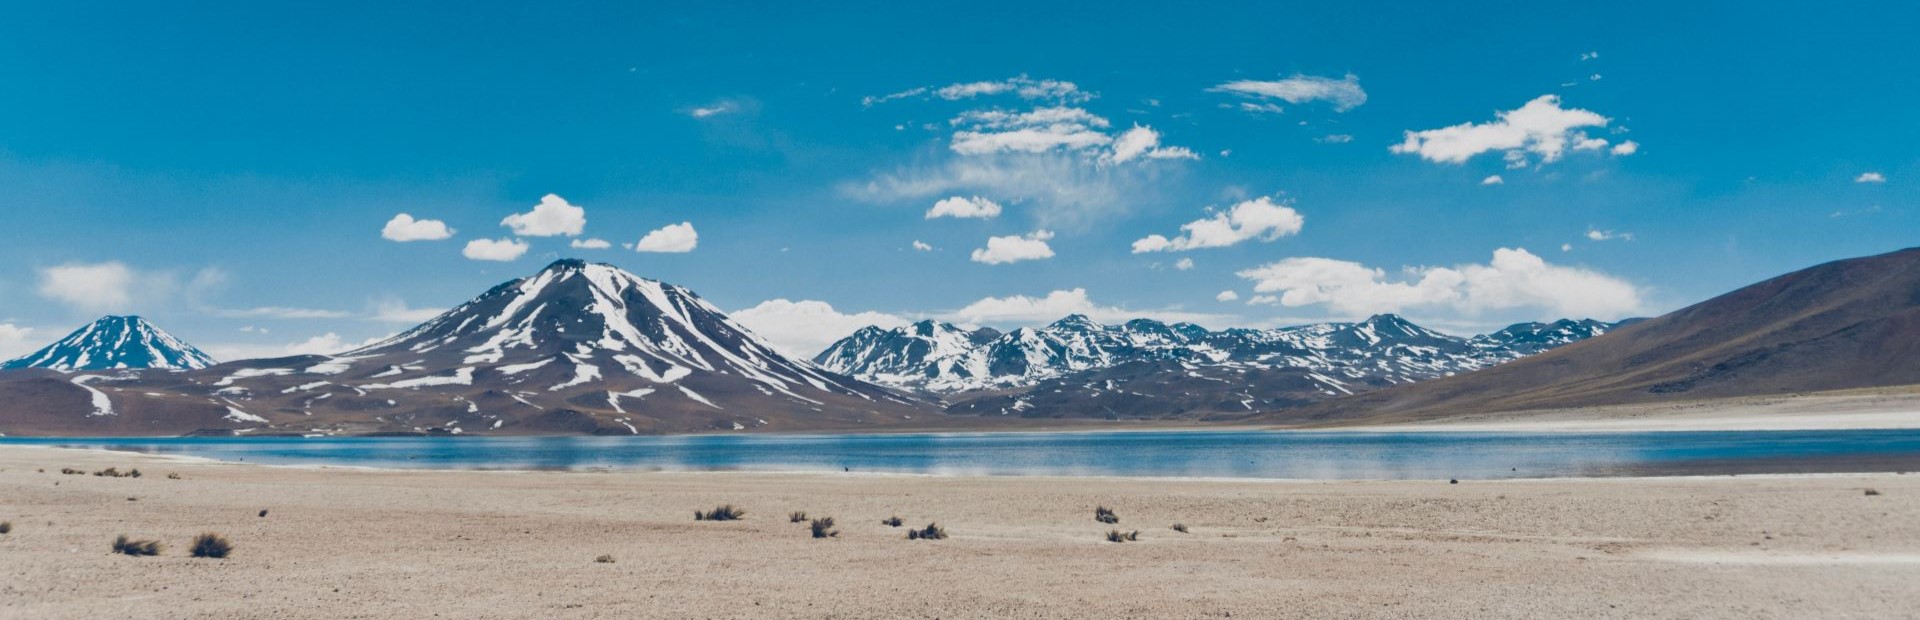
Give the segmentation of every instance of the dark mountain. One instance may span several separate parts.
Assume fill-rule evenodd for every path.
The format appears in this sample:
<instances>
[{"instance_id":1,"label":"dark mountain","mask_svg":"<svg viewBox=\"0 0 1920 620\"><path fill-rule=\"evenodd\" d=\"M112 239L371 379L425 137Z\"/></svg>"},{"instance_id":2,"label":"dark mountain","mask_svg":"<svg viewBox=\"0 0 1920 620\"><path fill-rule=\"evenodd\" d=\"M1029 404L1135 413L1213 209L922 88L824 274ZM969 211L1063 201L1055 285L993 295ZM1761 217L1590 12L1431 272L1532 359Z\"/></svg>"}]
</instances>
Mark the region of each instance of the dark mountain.
<instances>
[{"instance_id":1,"label":"dark mountain","mask_svg":"<svg viewBox=\"0 0 1920 620\"><path fill-rule=\"evenodd\" d=\"M1831 262L1763 281L1657 318L1635 322L1612 333L1475 373L1377 392L1271 416L1274 421L1353 419L1427 419L1459 414L1674 401L1920 384L1920 249L1909 249L1881 255Z\"/></svg>"},{"instance_id":2,"label":"dark mountain","mask_svg":"<svg viewBox=\"0 0 1920 620\"><path fill-rule=\"evenodd\" d=\"M506 283L417 327L372 346L336 356L308 356L239 362L183 373L128 371L69 377L54 372L0 379L0 433L66 432L166 434L200 430L266 432L374 432L647 433L786 428L861 427L899 423L929 408L882 388L788 358L687 289L634 276L610 265L559 260L533 276ZM5 400L30 393L59 407ZM107 407L73 406L105 399Z\"/></svg>"},{"instance_id":3,"label":"dark mountain","mask_svg":"<svg viewBox=\"0 0 1920 620\"><path fill-rule=\"evenodd\" d=\"M824 366L878 383L936 394L949 402L948 413L976 415L1014 415L1033 418L1076 417L1175 419L1239 417L1299 406L1349 394L1476 370L1606 332L1608 324L1589 320L1518 324L1494 333L1467 339L1429 330L1390 313L1355 323L1327 323L1284 328L1211 331L1196 325L1139 319L1107 326L1079 314L1040 328L1024 328L1001 334L970 332L948 324L925 322L892 331L869 327L834 345L815 359Z\"/></svg>"},{"instance_id":4,"label":"dark mountain","mask_svg":"<svg viewBox=\"0 0 1920 620\"><path fill-rule=\"evenodd\" d=\"M105 316L75 331L56 342L31 354L0 364L0 369L43 368L66 371L157 368L162 369L196 369L208 367L215 363L211 357L137 316Z\"/></svg>"}]
</instances>

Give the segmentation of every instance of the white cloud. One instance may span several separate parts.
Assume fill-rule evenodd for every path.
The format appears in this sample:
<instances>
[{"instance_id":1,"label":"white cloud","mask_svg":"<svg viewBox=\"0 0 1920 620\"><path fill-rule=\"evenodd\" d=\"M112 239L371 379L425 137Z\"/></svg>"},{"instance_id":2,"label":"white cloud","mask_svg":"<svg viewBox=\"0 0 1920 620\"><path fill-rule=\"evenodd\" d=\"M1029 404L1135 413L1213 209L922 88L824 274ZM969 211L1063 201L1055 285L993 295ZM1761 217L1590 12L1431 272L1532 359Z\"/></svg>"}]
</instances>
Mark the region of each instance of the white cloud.
<instances>
[{"instance_id":1,"label":"white cloud","mask_svg":"<svg viewBox=\"0 0 1920 620\"><path fill-rule=\"evenodd\" d=\"M924 252L934 250L933 246L919 240L915 240L911 243L914 250Z\"/></svg>"},{"instance_id":2,"label":"white cloud","mask_svg":"<svg viewBox=\"0 0 1920 620\"><path fill-rule=\"evenodd\" d=\"M574 249L606 249L611 247L611 243L606 240L597 238L590 238L586 239L576 239L571 241L569 245Z\"/></svg>"},{"instance_id":3,"label":"white cloud","mask_svg":"<svg viewBox=\"0 0 1920 620\"><path fill-rule=\"evenodd\" d=\"M868 106L893 100L931 96L947 100L959 100L985 96L1012 94L1026 100L1050 100L1068 102L1084 101L1092 98L1093 94L1082 90L1072 82L1047 79L1033 79L1023 74L1006 80L957 83L941 87L919 87L882 96L863 97L862 104Z\"/></svg>"},{"instance_id":4,"label":"white cloud","mask_svg":"<svg viewBox=\"0 0 1920 620\"><path fill-rule=\"evenodd\" d=\"M1226 247L1251 239L1270 241L1299 233L1304 223L1304 218L1289 205L1276 202L1272 197L1262 197L1243 201L1223 212L1217 212L1211 217L1181 225L1182 234L1172 240L1155 233L1132 243L1132 253L1168 251L1182 251L1206 248Z\"/></svg>"},{"instance_id":5,"label":"white cloud","mask_svg":"<svg viewBox=\"0 0 1920 620\"><path fill-rule=\"evenodd\" d=\"M1561 252L1570 252L1573 248L1572 244L1568 243L1564 243L1560 246Z\"/></svg>"},{"instance_id":6,"label":"white cloud","mask_svg":"<svg viewBox=\"0 0 1920 620\"><path fill-rule=\"evenodd\" d=\"M501 221L501 225L510 227L515 235L544 237L561 235L576 236L582 234L586 221L584 208L570 204L563 198L553 194L548 194L528 213L510 215Z\"/></svg>"},{"instance_id":7,"label":"white cloud","mask_svg":"<svg viewBox=\"0 0 1920 620\"><path fill-rule=\"evenodd\" d=\"M323 309L271 306L264 306L242 309L232 309L210 308L205 310L209 313L224 318L261 318L284 319L329 319L350 317L351 313L344 311Z\"/></svg>"},{"instance_id":8,"label":"white cloud","mask_svg":"<svg viewBox=\"0 0 1920 620\"><path fill-rule=\"evenodd\" d=\"M1352 135L1344 134L1330 134L1314 139L1318 142L1328 144L1343 144L1352 142L1354 138Z\"/></svg>"},{"instance_id":9,"label":"white cloud","mask_svg":"<svg viewBox=\"0 0 1920 620\"><path fill-rule=\"evenodd\" d=\"M1596 51L1591 51L1580 54L1579 59L1582 61L1587 61L1599 58L1600 54Z\"/></svg>"},{"instance_id":10,"label":"white cloud","mask_svg":"<svg viewBox=\"0 0 1920 620\"><path fill-rule=\"evenodd\" d=\"M1042 153L1057 150L1079 150L1103 146L1112 142L1112 138L1085 125L1070 123L1061 123L996 131L960 130L953 134L950 149L961 155L982 155L1003 152Z\"/></svg>"},{"instance_id":11,"label":"white cloud","mask_svg":"<svg viewBox=\"0 0 1920 620\"><path fill-rule=\"evenodd\" d=\"M971 197L954 196L938 201L925 215L926 220L943 217L962 218L995 218L1002 213L1002 206L991 200L977 196Z\"/></svg>"},{"instance_id":12,"label":"white cloud","mask_svg":"<svg viewBox=\"0 0 1920 620\"><path fill-rule=\"evenodd\" d=\"M469 241L463 249L462 255L468 259L490 261L512 261L517 259L529 250L529 246L526 242L515 239L506 238L497 240L487 239L477 239Z\"/></svg>"},{"instance_id":13,"label":"white cloud","mask_svg":"<svg viewBox=\"0 0 1920 620\"><path fill-rule=\"evenodd\" d=\"M117 260L93 264L71 263L40 269L40 284L38 290L40 295L84 311L97 312L123 310L131 306L137 295L136 289L147 289L168 284L155 277L140 273Z\"/></svg>"},{"instance_id":14,"label":"white cloud","mask_svg":"<svg viewBox=\"0 0 1920 620\"><path fill-rule=\"evenodd\" d=\"M1160 147L1160 134L1151 128L1136 124L1113 141L1111 152L1102 156L1102 163L1117 164L1141 158L1152 159L1198 159L1199 155L1185 147Z\"/></svg>"},{"instance_id":15,"label":"white cloud","mask_svg":"<svg viewBox=\"0 0 1920 620\"><path fill-rule=\"evenodd\" d=\"M1239 299L1239 294L1232 290L1225 290L1215 296L1216 301L1223 302L1231 302Z\"/></svg>"},{"instance_id":16,"label":"white cloud","mask_svg":"<svg viewBox=\"0 0 1920 620\"><path fill-rule=\"evenodd\" d=\"M1886 178L1881 172L1866 172L1861 174L1854 179L1854 183L1865 183L1876 184L1885 183Z\"/></svg>"},{"instance_id":17,"label":"white cloud","mask_svg":"<svg viewBox=\"0 0 1920 620\"><path fill-rule=\"evenodd\" d=\"M675 253L684 253L693 251L697 247L698 233L690 222L683 222L678 224L671 224L650 232L641 238L634 248L638 252Z\"/></svg>"},{"instance_id":18,"label":"white cloud","mask_svg":"<svg viewBox=\"0 0 1920 620\"><path fill-rule=\"evenodd\" d=\"M1637 153L1639 145L1636 141L1628 140L1615 145L1610 151L1613 155L1622 156L1631 155Z\"/></svg>"},{"instance_id":19,"label":"white cloud","mask_svg":"<svg viewBox=\"0 0 1920 620\"><path fill-rule=\"evenodd\" d=\"M697 119L702 119L738 111L740 106L732 101L722 100L707 106L700 106L687 109L687 115Z\"/></svg>"},{"instance_id":20,"label":"white cloud","mask_svg":"<svg viewBox=\"0 0 1920 620\"><path fill-rule=\"evenodd\" d=\"M408 213L399 213L387 222L382 229L382 237L388 240L399 242L443 240L451 237L456 231L439 220L423 219L417 220Z\"/></svg>"},{"instance_id":21,"label":"white cloud","mask_svg":"<svg viewBox=\"0 0 1920 620\"><path fill-rule=\"evenodd\" d=\"M975 249L971 254L971 261L988 264L1001 264L1050 258L1055 255L1047 242L1054 236L1052 232L1045 230L1040 230L1023 236L1018 235L990 237L985 248Z\"/></svg>"},{"instance_id":22,"label":"white cloud","mask_svg":"<svg viewBox=\"0 0 1920 620\"><path fill-rule=\"evenodd\" d=\"M1405 132L1405 141L1390 148L1393 153L1414 154L1429 161L1445 163L1462 163L1482 153L1501 152L1511 168L1525 167L1533 157L1541 163L1551 163L1561 158L1569 148L1596 150L1607 145L1605 140L1587 136L1578 129L1606 127L1611 119L1587 110L1562 108L1557 95L1543 95L1514 110L1497 112L1495 121L1484 123L1466 123L1438 129Z\"/></svg>"},{"instance_id":23,"label":"white cloud","mask_svg":"<svg viewBox=\"0 0 1920 620\"><path fill-rule=\"evenodd\" d=\"M1536 318L1578 317L1619 318L1641 310L1641 293L1635 286L1621 279L1582 268L1550 264L1523 249L1500 248L1488 264L1406 268L1401 278L1389 278L1385 271L1354 262L1314 257L1290 258L1237 273L1255 284L1255 292L1274 294L1254 301L1293 307L1320 305L1337 314L1351 316L1412 310L1447 311L1471 316L1482 312L1524 309L1543 313Z\"/></svg>"},{"instance_id":24,"label":"white cloud","mask_svg":"<svg viewBox=\"0 0 1920 620\"><path fill-rule=\"evenodd\" d=\"M21 327L11 323L0 323L0 361L11 360L35 351L45 344L32 340L34 329L27 327Z\"/></svg>"},{"instance_id":25,"label":"white cloud","mask_svg":"<svg viewBox=\"0 0 1920 620\"><path fill-rule=\"evenodd\" d=\"M1192 269L1195 265L1194 261L1190 258L1181 258L1175 262L1174 267L1177 270L1183 271Z\"/></svg>"},{"instance_id":26,"label":"white cloud","mask_svg":"<svg viewBox=\"0 0 1920 620\"><path fill-rule=\"evenodd\" d=\"M1314 101L1325 101L1331 103L1336 111L1344 112L1367 102L1367 93L1360 87L1357 75L1349 74L1342 79L1297 74L1290 78L1270 81L1248 80L1238 80L1224 83L1209 90L1216 92L1225 92L1250 97L1279 99L1296 105Z\"/></svg>"},{"instance_id":27,"label":"white cloud","mask_svg":"<svg viewBox=\"0 0 1920 620\"><path fill-rule=\"evenodd\" d=\"M1217 325L1229 318L1220 315L1170 310L1131 310L1119 307L1096 304L1083 287L1069 290L1055 290L1042 297L1015 295L1004 297L987 297L954 311L938 315L941 319L958 323L1008 325L1049 323L1071 314L1083 314L1096 321L1109 322L1120 322L1136 318L1147 318L1172 322L1189 322Z\"/></svg>"},{"instance_id":28,"label":"white cloud","mask_svg":"<svg viewBox=\"0 0 1920 620\"><path fill-rule=\"evenodd\" d=\"M1068 124L1094 128L1108 128L1110 121L1079 107L1054 106L1050 107L1039 107L1027 112L1017 113L998 109L965 111L949 121L949 125L970 127L978 129L993 129L1000 130Z\"/></svg>"},{"instance_id":29,"label":"white cloud","mask_svg":"<svg viewBox=\"0 0 1920 620\"><path fill-rule=\"evenodd\" d=\"M733 312L729 316L767 340L788 355L802 359L810 359L835 342L859 329L870 325L888 329L907 325L910 321L899 316L878 312L841 313L823 301L774 299L750 308Z\"/></svg>"},{"instance_id":30,"label":"white cloud","mask_svg":"<svg viewBox=\"0 0 1920 620\"><path fill-rule=\"evenodd\" d=\"M889 173L882 173L864 182L843 184L839 191L855 199L884 203L902 200L920 200L963 193L991 195L1003 201L1019 203L1036 218L1041 226L1076 228L1126 212L1154 195L1153 174L1148 166L1098 166L1080 156L1056 153L1037 155L1005 155L997 157L956 157L937 164L911 166Z\"/></svg>"},{"instance_id":31,"label":"white cloud","mask_svg":"<svg viewBox=\"0 0 1920 620\"><path fill-rule=\"evenodd\" d=\"M1486 186L1487 185L1500 185L1504 184L1504 180L1502 176L1498 175L1491 175L1482 179L1480 185Z\"/></svg>"},{"instance_id":32,"label":"white cloud","mask_svg":"<svg viewBox=\"0 0 1920 620\"><path fill-rule=\"evenodd\" d=\"M322 335L313 337L303 341L288 344L281 348L285 355L329 355L341 353L372 345L384 340L386 336L376 337L357 342L349 342L331 331Z\"/></svg>"},{"instance_id":33,"label":"white cloud","mask_svg":"<svg viewBox=\"0 0 1920 620\"><path fill-rule=\"evenodd\" d=\"M1590 228L1584 236L1591 241L1604 241L1615 240L1632 241L1636 237L1631 233L1619 233L1609 230L1602 230L1594 228Z\"/></svg>"},{"instance_id":34,"label":"white cloud","mask_svg":"<svg viewBox=\"0 0 1920 620\"><path fill-rule=\"evenodd\" d=\"M416 324L425 322L443 313L443 309L421 308L410 308L403 301L396 299L385 299L376 303L370 318L380 322L407 324Z\"/></svg>"}]
</instances>

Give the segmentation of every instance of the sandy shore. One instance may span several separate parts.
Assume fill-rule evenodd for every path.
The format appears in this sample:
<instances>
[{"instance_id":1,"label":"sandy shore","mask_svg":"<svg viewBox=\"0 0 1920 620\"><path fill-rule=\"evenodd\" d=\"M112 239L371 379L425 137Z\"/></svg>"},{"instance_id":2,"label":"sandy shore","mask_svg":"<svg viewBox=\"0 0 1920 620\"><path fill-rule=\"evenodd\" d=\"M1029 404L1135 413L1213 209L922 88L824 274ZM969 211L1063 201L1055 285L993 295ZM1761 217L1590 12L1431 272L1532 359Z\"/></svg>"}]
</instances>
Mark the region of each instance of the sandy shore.
<instances>
[{"instance_id":1,"label":"sandy shore","mask_svg":"<svg viewBox=\"0 0 1920 620\"><path fill-rule=\"evenodd\" d=\"M99 452L0 446L0 521L12 521L13 532L0 537L0 618L179 617L211 618L400 617L922 618L1617 617L1912 617L1920 595L1920 474L1468 482L1319 482L697 473L500 473L281 468ZM189 537L208 530L226 534L238 546L229 560L186 558ZM110 555L107 545L119 533L160 539L171 547L152 559ZM937 520L952 533L947 541L910 541L878 520L896 513L914 526ZM785 516L795 509L838 518L840 537L816 541ZM1094 505L1111 506L1141 541L1112 545L1092 515ZM727 501L750 510L744 522L694 522L691 513ZM140 467L141 479L61 475L60 468L100 469Z\"/></svg>"}]
</instances>

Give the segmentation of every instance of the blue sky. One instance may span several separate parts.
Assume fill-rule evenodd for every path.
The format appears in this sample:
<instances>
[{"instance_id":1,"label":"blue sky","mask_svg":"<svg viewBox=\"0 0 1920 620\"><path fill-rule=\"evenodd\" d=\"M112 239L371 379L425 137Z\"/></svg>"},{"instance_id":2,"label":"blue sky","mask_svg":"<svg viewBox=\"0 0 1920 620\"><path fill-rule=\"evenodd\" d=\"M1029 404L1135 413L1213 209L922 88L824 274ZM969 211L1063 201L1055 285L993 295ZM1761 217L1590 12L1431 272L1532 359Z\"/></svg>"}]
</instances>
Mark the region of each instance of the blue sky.
<instances>
[{"instance_id":1,"label":"blue sky","mask_svg":"<svg viewBox=\"0 0 1920 620\"><path fill-rule=\"evenodd\" d=\"M1654 315L1811 263L1914 246L1918 124L1911 117L1920 52L1906 31L1918 10L1895 2L1829 5L1506 3L1471 8L1357 4L1061 5L974 3L902 7L888 2L832 8L554 3L446 8L341 3L308 7L55 3L14 7L0 24L0 208L7 222L0 250L0 354L23 353L104 312L136 312L223 358L328 349L383 335L563 256L613 263L645 276L686 285L797 351L861 325L930 317L1003 326L1045 322L1069 311L1196 320L1209 326L1290 324L1392 311L1453 332L1566 315ZM451 229L445 239L387 240L382 229L401 212ZM412 236L441 237L429 223Z\"/></svg>"}]
</instances>

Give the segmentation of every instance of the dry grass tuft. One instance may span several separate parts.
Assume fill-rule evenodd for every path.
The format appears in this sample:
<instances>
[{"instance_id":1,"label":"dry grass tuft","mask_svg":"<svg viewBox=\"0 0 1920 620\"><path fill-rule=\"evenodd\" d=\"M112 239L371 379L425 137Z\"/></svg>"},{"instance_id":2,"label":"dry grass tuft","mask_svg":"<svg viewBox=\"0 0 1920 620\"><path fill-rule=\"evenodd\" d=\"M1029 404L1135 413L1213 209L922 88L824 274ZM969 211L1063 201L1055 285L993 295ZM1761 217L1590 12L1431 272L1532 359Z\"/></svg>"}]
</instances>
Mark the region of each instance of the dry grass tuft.
<instances>
[{"instance_id":1,"label":"dry grass tuft","mask_svg":"<svg viewBox=\"0 0 1920 620\"><path fill-rule=\"evenodd\" d=\"M1118 523L1119 519L1115 512L1103 506L1098 506L1095 511L1095 515L1096 521L1107 524L1113 524Z\"/></svg>"},{"instance_id":2,"label":"dry grass tuft","mask_svg":"<svg viewBox=\"0 0 1920 620\"><path fill-rule=\"evenodd\" d=\"M194 540L190 551L191 557L202 558L226 558L234 547L228 540L217 534L209 532L200 534Z\"/></svg>"},{"instance_id":3,"label":"dry grass tuft","mask_svg":"<svg viewBox=\"0 0 1920 620\"><path fill-rule=\"evenodd\" d=\"M161 546L159 542L150 540L131 540L123 534L117 537L113 543L112 552L133 556L153 556L160 554Z\"/></svg>"},{"instance_id":4,"label":"dry grass tuft","mask_svg":"<svg viewBox=\"0 0 1920 620\"><path fill-rule=\"evenodd\" d=\"M1187 526L1183 524L1175 523L1177 524L1172 525L1171 529L1177 532L1183 533L1189 533Z\"/></svg>"},{"instance_id":5,"label":"dry grass tuft","mask_svg":"<svg viewBox=\"0 0 1920 620\"><path fill-rule=\"evenodd\" d=\"M907 538L910 540L939 540L947 538L947 532L936 523L931 523L923 529L917 529L909 530Z\"/></svg>"},{"instance_id":6,"label":"dry grass tuft","mask_svg":"<svg viewBox=\"0 0 1920 620\"><path fill-rule=\"evenodd\" d=\"M1123 532L1116 530L1111 530L1106 537L1109 542L1120 543L1125 542L1138 541L1139 531Z\"/></svg>"},{"instance_id":7,"label":"dry grass tuft","mask_svg":"<svg viewBox=\"0 0 1920 620\"><path fill-rule=\"evenodd\" d=\"M881 524L893 527L900 527L905 523L899 516L892 516L887 519L883 520Z\"/></svg>"},{"instance_id":8,"label":"dry grass tuft","mask_svg":"<svg viewBox=\"0 0 1920 620\"><path fill-rule=\"evenodd\" d=\"M730 504L718 506L712 511L705 512L695 511L695 520L716 521L728 521L742 519L746 513L744 509L739 509Z\"/></svg>"},{"instance_id":9,"label":"dry grass tuft","mask_svg":"<svg viewBox=\"0 0 1920 620\"><path fill-rule=\"evenodd\" d=\"M835 524L833 517L825 517L811 520L810 527L812 538L826 538L837 537L839 532L833 529Z\"/></svg>"},{"instance_id":10,"label":"dry grass tuft","mask_svg":"<svg viewBox=\"0 0 1920 620\"><path fill-rule=\"evenodd\" d=\"M802 511L796 511L789 514L790 523L799 523L808 521L808 516L806 512Z\"/></svg>"},{"instance_id":11,"label":"dry grass tuft","mask_svg":"<svg viewBox=\"0 0 1920 620\"><path fill-rule=\"evenodd\" d=\"M1876 489L1871 488L1867 488L1864 492L1864 496L1878 496L1882 493Z\"/></svg>"},{"instance_id":12,"label":"dry grass tuft","mask_svg":"<svg viewBox=\"0 0 1920 620\"><path fill-rule=\"evenodd\" d=\"M613 556L606 554L598 556L595 560L596 563L615 563L615 560Z\"/></svg>"}]
</instances>

